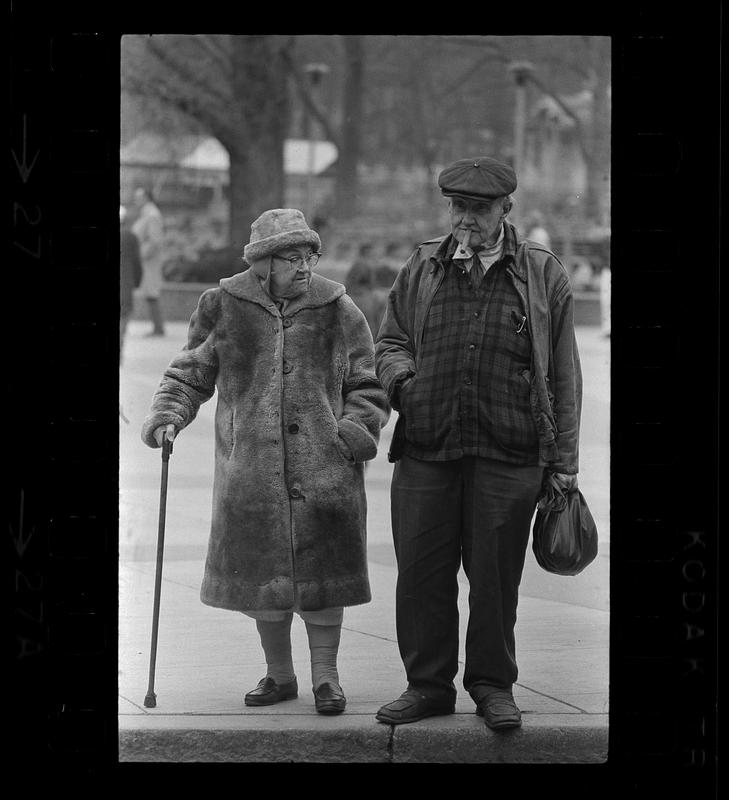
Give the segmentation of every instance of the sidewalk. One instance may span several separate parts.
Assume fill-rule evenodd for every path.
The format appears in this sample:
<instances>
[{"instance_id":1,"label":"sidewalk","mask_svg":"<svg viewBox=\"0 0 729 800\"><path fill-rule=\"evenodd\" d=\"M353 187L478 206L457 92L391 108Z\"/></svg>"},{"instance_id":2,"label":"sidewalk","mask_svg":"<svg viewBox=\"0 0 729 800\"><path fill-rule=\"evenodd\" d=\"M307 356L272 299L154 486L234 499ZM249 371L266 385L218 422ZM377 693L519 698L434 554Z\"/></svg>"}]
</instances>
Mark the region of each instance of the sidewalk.
<instances>
[{"instance_id":1,"label":"sidewalk","mask_svg":"<svg viewBox=\"0 0 729 800\"><path fill-rule=\"evenodd\" d=\"M299 682L299 698L268 708L247 708L242 698L266 672L254 621L239 614L205 606L199 601L211 500L214 399L202 407L197 420L177 440L170 463L165 552L155 686L157 707L149 710L142 705L147 689L154 582L161 451L145 448L138 437L141 423L164 366L185 342L186 324L172 322L164 339L143 339L146 322L131 322L121 374L120 402L129 425L120 422L119 761L440 763L595 763L607 759L608 710L609 546L606 403L610 397L606 362L610 347L595 328L581 328L578 333L586 380L586 403L591 421L584 434L581 487L591 505L601 536L601 554L583 574L574 578L551 576L539 569L528 551L517 625L517 649L520 673L514 696L523 713L523 728L497 735L485 726L457 676L458 697L455 714L403 726L384 725L375 721L376 710L405 690L404 673L397 649L394 618L395 565L390 536L388 491L391 468L385 455L395 416L384 431L379 455L367 470L369 566L373 600L367 605L346 609L339 658L340 679L349 703L344 714L334 717L319 716L314 709L304 623L296 616L292 628L293 653ZM461 575L461 642L465 637L467 585Z\"/></svg>"}]
</instances>

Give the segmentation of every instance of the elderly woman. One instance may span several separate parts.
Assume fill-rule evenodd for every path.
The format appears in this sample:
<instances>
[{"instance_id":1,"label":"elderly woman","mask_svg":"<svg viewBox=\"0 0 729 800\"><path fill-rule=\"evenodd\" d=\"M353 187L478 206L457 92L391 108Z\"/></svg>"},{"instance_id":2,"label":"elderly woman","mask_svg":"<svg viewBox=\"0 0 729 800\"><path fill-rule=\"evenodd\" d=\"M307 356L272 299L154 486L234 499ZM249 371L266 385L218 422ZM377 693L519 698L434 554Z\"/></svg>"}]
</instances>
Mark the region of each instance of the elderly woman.
<instances>
[{"instance_id":1,"label":"elderly woman","mask_svg":"<svg viewBox=\"0 0 729 800\"><path fill-rule=\"evenodd\" d=\"M320 239L297 209L275 209L264 212L251 226L251 238L243 253L249 269L220 281L220 285L203 293L190 323L187 345L166 369L141 432L145 444L160 448L165 434L170 440L193 420L199 408L217 390L215 468L211 532L201 594L204 604L239 611L255 619L267 665L267 675L245 697L246 706L268 705L296 697L299 690L292 660L290 630L294 611L304 620L310 646L312 687L318 713L341 713L347 704L336 672L343 608L371 600L367 568L364 462L375 457L381 429L391 413L385 393L375 375L373 340L365 318L339 284L311 272L319 258Z\"/></svg>"}]
</instances>

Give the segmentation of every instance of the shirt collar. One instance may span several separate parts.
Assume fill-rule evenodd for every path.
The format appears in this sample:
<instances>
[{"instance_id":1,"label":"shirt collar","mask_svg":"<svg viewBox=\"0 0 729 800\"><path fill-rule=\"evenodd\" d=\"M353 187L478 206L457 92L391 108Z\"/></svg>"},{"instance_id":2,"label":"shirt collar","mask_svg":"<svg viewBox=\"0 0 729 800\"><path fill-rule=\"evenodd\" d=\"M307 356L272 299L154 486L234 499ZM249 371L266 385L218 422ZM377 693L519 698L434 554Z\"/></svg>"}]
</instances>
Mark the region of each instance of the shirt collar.
<instances>
[{"instance_id":1,"label":"shirt collar","mask_svg":"<svg viewBox=\"0 0 729 800\"><path fill-rule=\"evenodd\" d=\"M510 223L504 222L504 238L502 254L500 261L505 262L510 271L526 283L526 272L521 260L516 257L519 244L515 227ZM459 243L452 234L448 234L442 240L429 259L444 267L446 262L451 262Z\"/></svg>"},{"instance_id":2,"label":"shirt collar","mask_svg":"<svg viewBox=\"0 0 729 800\"><path fill-rule=\"evenodd\" d=\"M495 253L501 254L505 236L505 230L503 224L496 242L491 248L482 248L478 255L480 259L482 256L490 256L492 261ZM467 260L472 258L476 254L470 246L463 250L457 246L452 257L453 260ZM464 256L459 254L464 252Z\"/></svg>"}]
</instances>

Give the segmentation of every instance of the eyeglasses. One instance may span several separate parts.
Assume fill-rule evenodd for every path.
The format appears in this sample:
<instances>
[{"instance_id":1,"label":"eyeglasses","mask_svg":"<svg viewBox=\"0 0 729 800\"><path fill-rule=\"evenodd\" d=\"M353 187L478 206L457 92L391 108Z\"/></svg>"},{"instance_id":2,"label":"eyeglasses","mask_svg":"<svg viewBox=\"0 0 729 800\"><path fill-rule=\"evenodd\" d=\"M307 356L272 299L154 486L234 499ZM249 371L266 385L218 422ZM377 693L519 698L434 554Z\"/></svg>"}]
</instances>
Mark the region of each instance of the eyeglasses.
<instances>
[{"instance_id":1,"label":"eyeglasses","mask_svg":"<svg viewBox=\"0 0 729 800\"><path fill-rule=\"evenodd\" d=\"M299 269L303 266L304 262L311 268L315 267L319 260L321 253L312 253L305 258L300 256L288 258L282 257L274 254L273 257L279 260L288 262L288 263L292 269Z\"/></svg>"}]
</instances>

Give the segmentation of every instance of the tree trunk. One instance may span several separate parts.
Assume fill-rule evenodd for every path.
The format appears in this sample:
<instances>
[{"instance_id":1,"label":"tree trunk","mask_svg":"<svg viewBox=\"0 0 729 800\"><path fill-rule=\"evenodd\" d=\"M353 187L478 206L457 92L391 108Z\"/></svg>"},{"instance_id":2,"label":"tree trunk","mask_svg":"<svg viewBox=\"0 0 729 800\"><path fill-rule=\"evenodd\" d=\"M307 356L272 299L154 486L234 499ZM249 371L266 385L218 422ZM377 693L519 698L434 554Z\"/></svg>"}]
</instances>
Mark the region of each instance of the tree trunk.
<instances>
[{"instance_id":1,"label":"tree trunk","mask_svg":"<svg viewBox=\"0 0 729 800\"><path fill-rule=\"evenodd\" d=\"M335 193L336 217L343 220L350 219L357 215L358 180L357 169L360 158L363 115L363 99L364 49L362 35L348 35L343 37L347 67L343 103L344 114L342 127L341 146L336 166L337 174Z\"/></svg>"},{"instance_id":2,"label":"tree trunk","mask_svg":"<svg viewBox=\"0 0 729 800\"><path fill-rule=\"evenodd\" d=\"M593 91L593 108L588 140L588 148L590 156L587 162L587 180L586 215L589 221L601 226L609 225L610 136L610 100L609 96L610 78L610 40L597 39L595 45L595 56L594 61L597 77Z\"/></svg>"},{"instance_id":3,"label":"tree trunk","mask_svg":"<svg viewBox=\"0 0 729 800\"><path fill-rule=\"evenodd\" d=\"M225 142L230 158L230 241L232 246L241 248L249 241L251 224L263 211L283 206L285 197L284 144L289 118L286 77L274 36L233 36L232 43L234 138Z\"/></svg>"}]
</instances>

